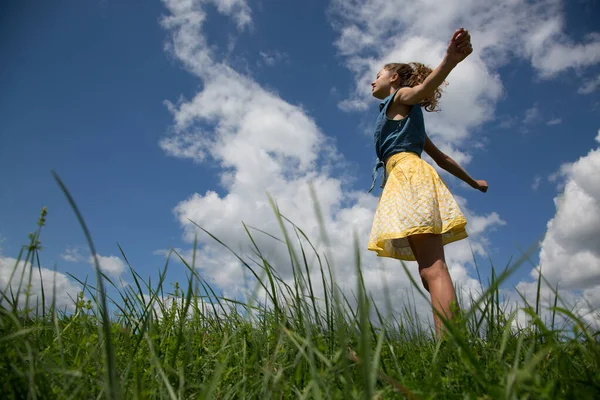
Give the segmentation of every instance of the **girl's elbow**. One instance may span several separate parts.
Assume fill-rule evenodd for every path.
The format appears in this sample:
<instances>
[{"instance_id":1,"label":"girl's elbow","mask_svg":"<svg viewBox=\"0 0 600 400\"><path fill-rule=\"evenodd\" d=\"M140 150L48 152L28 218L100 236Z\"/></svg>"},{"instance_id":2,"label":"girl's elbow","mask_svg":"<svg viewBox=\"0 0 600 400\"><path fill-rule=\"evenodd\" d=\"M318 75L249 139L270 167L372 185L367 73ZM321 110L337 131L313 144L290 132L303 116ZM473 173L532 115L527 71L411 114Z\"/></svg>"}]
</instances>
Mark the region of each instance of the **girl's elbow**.
<instances>
[{"instance_id":1,"label":"girl's elbow","mask_svg":"<svg viewBox=\"0 0 600 400\"><path fill-rule=\"evenodd\" d=\"M451 158L447 156L444 156L438 160L437 165L441 168L445 170L447 170L451 164Z\"/></svg>"}]
</instances>

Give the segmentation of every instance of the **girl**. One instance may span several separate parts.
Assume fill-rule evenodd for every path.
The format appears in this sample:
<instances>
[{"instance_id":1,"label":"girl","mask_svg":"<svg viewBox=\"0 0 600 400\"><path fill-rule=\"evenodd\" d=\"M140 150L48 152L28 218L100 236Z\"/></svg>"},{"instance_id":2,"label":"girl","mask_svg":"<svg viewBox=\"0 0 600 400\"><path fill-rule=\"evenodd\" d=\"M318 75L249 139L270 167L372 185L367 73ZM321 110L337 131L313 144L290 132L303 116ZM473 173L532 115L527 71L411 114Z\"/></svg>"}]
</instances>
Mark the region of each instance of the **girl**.
<instances>
[{"instance_id":1,"label":"girl","mask_svg":"<svg viewBox=\"0 0 600 400\"><path fill-rule=\"evenodd\" d=\"M448 188L434 168L420 158L423 149L441 167L479 191L486 192L488 187L486 181L473 179L451 158L439 150L426 135L421 107L428 111L434 111L441 95L441 85L452 69L472 52L469 32L461 28L454 33L450 41L444 59L434 71L418 63L385 65L372 84L372 95L381 100L374 138L377 157L377 164L373 172L373 184L369 192L373 189L378 169L385 166L383 190L376 212L367 249L377 252L378 256L417 261L422 283L431 296L436 332L440 336L442 323L438 315L451 318L451 306L455 299L455 293L445 260L443 245L466 238L466 220Z\"/></svg>"}]
</instances>

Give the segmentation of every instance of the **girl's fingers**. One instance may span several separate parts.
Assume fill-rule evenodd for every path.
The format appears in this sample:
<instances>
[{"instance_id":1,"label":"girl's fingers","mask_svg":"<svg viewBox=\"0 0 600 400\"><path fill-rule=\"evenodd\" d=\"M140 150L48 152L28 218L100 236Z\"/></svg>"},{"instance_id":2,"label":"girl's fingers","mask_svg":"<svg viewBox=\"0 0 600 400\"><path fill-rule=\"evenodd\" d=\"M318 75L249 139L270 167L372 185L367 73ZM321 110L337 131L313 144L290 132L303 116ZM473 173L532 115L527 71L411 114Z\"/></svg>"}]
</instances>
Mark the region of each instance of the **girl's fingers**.
<instances>
[{"instance_id":1,"label":"girl's fingers","mask_svg":"<svg viewBox=\"0 0 600 400\"><path fill-rule=\"evenodd\" d=\"M471 46L470 45L468 46L464 46L460 48L457 49L458 52L464 54L470 54L473 50Z\"/></svg>"},{"instance_id":2,"label":"girl's fingers","mask_svg":"<svg viewBox=\"0 0 600 400\"><path fill-rule=\"evenodd\" d=\"M471 44L470 40L463 40L465 41L461 41L458 43L456 45L458 49L463 49L463 48L471 46Z\"/></svg>"},{"instance_id":3,"label":"girl's fingers","mask_svg":"<svg viewBox=\"0 0 600 400\"><path fill-rule=\"evenodd\" d=\"M458 40L458 39L466 37L470 37L469 31L462 28L461 29L456 31L452 38L454 40Z\"/></svg>"},{"instance_id":4,"label":"girl's fingers","mask_svg":"<svg viewBox=\"0 0 600 400\"><path fill-rule=\"evenodd\" d=\"M463 44L457 47L460 49L464 49L472 47L472 45L469 41L468 43Z\"/></svg>"},{"instance_id":5,"label":"girl's fingers","mask_svg":"<svg viewBox=\"0 0 600 400\"><path fill-rule=\"evenodd\" d=\"M469 43L470 41L470 35L466 34L467 35L460 36L455 42L455 43L460 44Z\"/></svg>"},{"instance_id":6,"label":"girl's fingers","mask_svg":"<svg viewBox=\"0 0 600 400\"><path fill-rule=\"evenodd\" d=\"M451 41L456 41L457 38L464 32L464 28L459 28L461 29L456 30L451 38Z\"/></svg>"}]
</instances>

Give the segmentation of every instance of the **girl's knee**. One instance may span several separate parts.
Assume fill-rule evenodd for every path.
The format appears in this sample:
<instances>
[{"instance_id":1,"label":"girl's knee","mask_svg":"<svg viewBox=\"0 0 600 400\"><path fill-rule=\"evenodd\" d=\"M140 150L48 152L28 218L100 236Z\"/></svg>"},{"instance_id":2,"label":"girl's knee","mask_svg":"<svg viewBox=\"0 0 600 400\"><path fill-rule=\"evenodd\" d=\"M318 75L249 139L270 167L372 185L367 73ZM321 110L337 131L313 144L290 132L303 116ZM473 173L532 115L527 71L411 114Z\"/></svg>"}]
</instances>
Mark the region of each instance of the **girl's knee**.
<instances>
[{"instance_id":1,"label":"girl's knee","mask_svg":"<svg viewBox=\"0 0 600 400\"><path fill-rule=\"evenodd\" d=\"M438 260L429 266L423 268L419 268L420 277L426 287L427 287L429 283L444 277L448 275L448 270L446 264L442 260Z\"/></svg>"}]
</instances>

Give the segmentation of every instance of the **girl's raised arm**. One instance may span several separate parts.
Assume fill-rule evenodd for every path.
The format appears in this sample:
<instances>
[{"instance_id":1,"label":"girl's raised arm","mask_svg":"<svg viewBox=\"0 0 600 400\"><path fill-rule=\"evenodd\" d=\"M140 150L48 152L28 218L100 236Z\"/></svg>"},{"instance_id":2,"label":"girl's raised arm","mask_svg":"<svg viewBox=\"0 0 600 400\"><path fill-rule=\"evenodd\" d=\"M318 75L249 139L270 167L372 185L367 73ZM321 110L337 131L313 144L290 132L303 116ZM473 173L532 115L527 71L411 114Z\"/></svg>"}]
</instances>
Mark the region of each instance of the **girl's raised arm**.
<instances>
[{"instance_id":1,"label":"girl's raised arm","mask_svg":"<svg viewBox=\"0 0 600 400\"><path fill-rule=\"evenodd\" d=\"M444 58L438 67L433 70L431 74L420 84L413 87L404 87L398 90L393 102L402 104L411 105L417 104L432 95L437 88L441 85L455 66L473 52L470 40L470 33L466 30L461 28L456 30L451 38Z\"/></svg>"}]
</instances>

